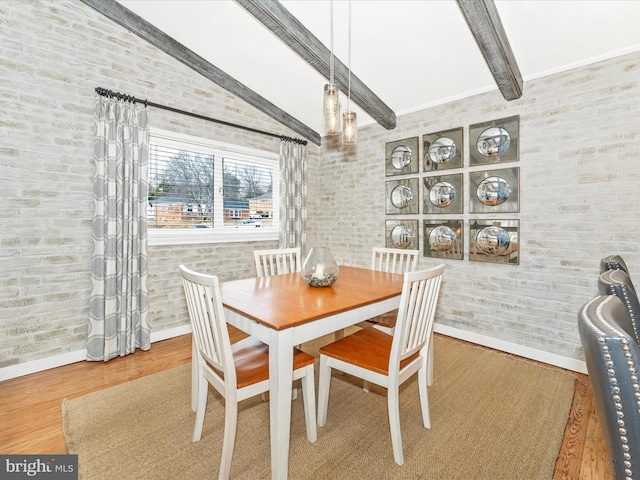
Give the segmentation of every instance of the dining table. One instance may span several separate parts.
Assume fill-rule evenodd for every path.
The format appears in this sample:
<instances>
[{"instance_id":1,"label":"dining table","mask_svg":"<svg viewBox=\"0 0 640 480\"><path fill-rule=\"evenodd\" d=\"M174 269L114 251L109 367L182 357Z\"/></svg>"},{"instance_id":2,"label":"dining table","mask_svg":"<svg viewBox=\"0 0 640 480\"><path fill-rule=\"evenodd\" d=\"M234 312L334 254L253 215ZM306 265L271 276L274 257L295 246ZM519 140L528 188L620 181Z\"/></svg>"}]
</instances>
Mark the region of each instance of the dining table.
<instances>
[{"instance_id":1,"label":"dining table","mask_svg":"<svg viewBox=\"0 0 640 480\"><path fill-rule=\"evenodd\" d=\"M330 286L322 287L309 286L299 272L272 276L226 281L220 284L221 298L227 323L259 339L269 345L269 385L270 419L271 474L273 480L285 480L288 475L289 449L291 419L293 346L313 340L398 308L403 284L403 275L347 266L340 266L338 279Z\"/></svg>"}]
</instances>

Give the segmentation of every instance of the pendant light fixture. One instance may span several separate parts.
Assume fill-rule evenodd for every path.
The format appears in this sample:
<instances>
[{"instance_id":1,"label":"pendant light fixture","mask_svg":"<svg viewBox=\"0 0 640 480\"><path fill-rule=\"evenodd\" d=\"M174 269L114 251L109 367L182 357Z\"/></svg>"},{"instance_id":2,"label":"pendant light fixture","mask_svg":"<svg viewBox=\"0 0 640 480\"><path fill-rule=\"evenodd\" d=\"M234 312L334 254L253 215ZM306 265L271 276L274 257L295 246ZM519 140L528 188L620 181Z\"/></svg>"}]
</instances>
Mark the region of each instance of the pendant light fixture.
<instances>
[{"instance_id":1,"label":"pendant light fixture","mask_svg":"<svg viewBox=\"0 0 640 480\"><path fill-rule=\"evenodd\" d=\"M334 83L334 62L333 39L333 0L330 0L330 48L331 52L330 59L330 82L324 86L323 108L324 118L324 132L326 136L331 136L340 134L340 114L339 91L338 85Z\"/></svg>"},{"instance_id":2,"label":"pendant light fixture","mask_svg":"<svg viewBox=\"0 0 640 480\"><path fill-rule=\"evenodd\" d=\"M349 0L348 5L348 67L349 71L348 78L348 94L347 111L343 113L342 124L342 145L353 145L357 143L357 120L355 112L350 111L350 98L351 76L351 1Z\"/></svg>"}]
</instances>

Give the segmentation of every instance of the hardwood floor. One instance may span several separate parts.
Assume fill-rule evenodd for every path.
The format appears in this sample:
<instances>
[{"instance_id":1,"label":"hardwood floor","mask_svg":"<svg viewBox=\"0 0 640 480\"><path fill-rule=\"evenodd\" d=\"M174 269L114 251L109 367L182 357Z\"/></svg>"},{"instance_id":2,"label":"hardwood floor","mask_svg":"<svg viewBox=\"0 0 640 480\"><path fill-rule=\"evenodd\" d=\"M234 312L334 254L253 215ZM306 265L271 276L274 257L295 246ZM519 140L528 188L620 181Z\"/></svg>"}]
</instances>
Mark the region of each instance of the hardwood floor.
<instances>
[{"instance_id":1,"label":"hardwood floor","mask_svg":"<svg viewBox=\"0 0 640 480\"><path fill-rule=\"evenodd\" d=\"M152 350L116 359L106 363L94 362L82 362L6 381L0 383L0 454L60 454L67 453L61 426L61 404L63 399L70 399L190 362L191 336L185 335L153 344ZM588 379L585 375L572 372L578 380L571 413L553 480L613 480ZM242 338L243 334L230 327L232 341Z\"/></svg>"}]
</instances>

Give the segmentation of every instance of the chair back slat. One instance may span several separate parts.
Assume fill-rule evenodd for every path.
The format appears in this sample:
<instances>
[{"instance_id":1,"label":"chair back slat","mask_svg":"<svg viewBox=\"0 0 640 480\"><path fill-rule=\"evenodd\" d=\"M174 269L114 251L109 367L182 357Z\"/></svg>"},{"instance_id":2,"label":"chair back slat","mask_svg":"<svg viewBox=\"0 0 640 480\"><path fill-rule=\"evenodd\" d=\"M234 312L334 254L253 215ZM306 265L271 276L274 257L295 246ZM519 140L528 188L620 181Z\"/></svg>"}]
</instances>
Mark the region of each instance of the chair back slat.
<instances>
[{"instance_id":1,"label":"chair back slat","mask_svg":"<svg viewBox=\"0 0 640 480\"><path fill-rule=\"evenodd\" d=\"M202 274L187 269L183 264L179 268L182 279L192 330L195 345L200 356L214 368L223 372L225 381L235 386L235 368L231 351L231 344L223 309L217 276Z\"/></svg>"},{"instance_id":2,"label":"chair back slat","mask_svg":"<svg viewBox=\"0 0 640 480\"><path fill-rule=\"evenodd\" d=\"M254 256L256 268L256 273L257 277L263 277L297 272L301 271L301 251L300 247L293 247L295 248L263 250L258 250L254 251Z\"/></svg>"},{"instance_id":3,"label":"chair back slat","mask_svg":"<svg viewBox=\"0 0 640 480\"><path fill-rule=\"evenodd\" d=\"M419 250L409 250L377 247L373 247L372 252L372 263L371 269L391 273L403 274L410 271L413 271L417 268L419 256Z\"/></svg>"},{"instance_id":4,"label":"chair back slat","mask_svg":"<svg viewBox=\"0 0 640 480\"><path fill-rule=\"evenodd\" d=\"M390 370L401 361L422 349L429 341L433 330L435 315L440 288L445 265L441 264L431 269L405 273L404 282L392 345L389 366Z\"/></svg>"}]
</instances>

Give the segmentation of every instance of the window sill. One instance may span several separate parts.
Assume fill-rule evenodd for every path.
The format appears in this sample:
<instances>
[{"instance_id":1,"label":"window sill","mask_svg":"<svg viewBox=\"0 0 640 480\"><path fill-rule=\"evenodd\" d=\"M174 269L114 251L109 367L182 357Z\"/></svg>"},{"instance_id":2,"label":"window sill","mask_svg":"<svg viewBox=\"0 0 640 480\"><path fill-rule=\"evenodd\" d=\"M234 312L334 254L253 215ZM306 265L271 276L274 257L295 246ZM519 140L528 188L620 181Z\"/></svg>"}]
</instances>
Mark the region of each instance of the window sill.
<instances>
[{"instance_id":1,"label":"window sill","mask_svg":"<svg viewBox=\"0 0 640 480\"><path fill-rule=\"evenodd\" d=\"M256 241L278 240L279 234L278 229L268 228L237 228L231 227L220 230L210 229L196 229L196 231L189 229L176 229L159 231L150 229L148 233L148 246L167 245L201 244L220 243L247 242Z\"/></svg>"}]
</instances>

